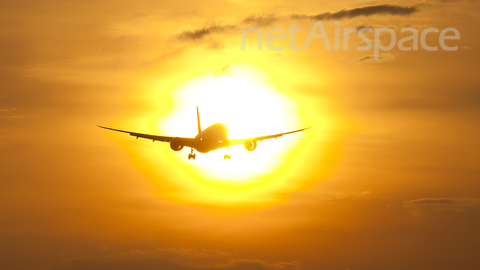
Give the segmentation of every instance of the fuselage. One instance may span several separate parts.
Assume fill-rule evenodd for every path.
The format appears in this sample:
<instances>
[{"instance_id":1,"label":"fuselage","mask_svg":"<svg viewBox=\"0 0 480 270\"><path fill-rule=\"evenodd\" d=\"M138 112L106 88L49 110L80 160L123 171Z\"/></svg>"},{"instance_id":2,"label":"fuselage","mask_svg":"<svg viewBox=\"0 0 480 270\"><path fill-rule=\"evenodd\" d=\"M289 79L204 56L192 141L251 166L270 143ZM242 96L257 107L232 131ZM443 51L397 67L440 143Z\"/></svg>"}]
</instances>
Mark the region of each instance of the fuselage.
<instances>
[{"instance_id":1,"label":"fuselage","mask_svg":"<svg viewBox=\"0 0 480 270\"><path fill-rule=\"evenodd\" d=\"M228 129L225 124L220 123L216 123L201 131L195 138L195 148L198 152L202 153L206 153L220 148L229 146L228 139Z\"/></svg>"}]
</instances>

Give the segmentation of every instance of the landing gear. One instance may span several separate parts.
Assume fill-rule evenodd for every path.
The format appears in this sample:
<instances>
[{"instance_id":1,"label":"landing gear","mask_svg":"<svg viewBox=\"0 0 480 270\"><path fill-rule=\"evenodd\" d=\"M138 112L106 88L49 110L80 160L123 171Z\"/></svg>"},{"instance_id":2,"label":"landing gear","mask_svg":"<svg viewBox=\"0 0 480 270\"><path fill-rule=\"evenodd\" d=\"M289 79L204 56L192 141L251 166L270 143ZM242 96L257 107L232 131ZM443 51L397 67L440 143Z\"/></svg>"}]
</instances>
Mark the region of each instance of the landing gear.
<instances>
[{"instance_id":1,"label":"landing gear","mask_svg":"<svg viewBox=\"0 0 480 270\"><path fill-rule=\"evenodd\" d=\"M196 157L196 154L193 153L194 149L192 147L191 149L191 153L189 153L188 158L190 161L191 157L194 161Z\"/></svg>"},{"instance_id":2,"label":"landing gear","mask_svg":"<svg viewBox=\"0 0 480 270\"><path fill-rule=\"evenodd\" d=\"M227 153L224 155L224 159L228 159L227 158L230 160L231 159L231 155L229 154L228 153L229 147L227 147Z\"/></svg>"}]
</instances>

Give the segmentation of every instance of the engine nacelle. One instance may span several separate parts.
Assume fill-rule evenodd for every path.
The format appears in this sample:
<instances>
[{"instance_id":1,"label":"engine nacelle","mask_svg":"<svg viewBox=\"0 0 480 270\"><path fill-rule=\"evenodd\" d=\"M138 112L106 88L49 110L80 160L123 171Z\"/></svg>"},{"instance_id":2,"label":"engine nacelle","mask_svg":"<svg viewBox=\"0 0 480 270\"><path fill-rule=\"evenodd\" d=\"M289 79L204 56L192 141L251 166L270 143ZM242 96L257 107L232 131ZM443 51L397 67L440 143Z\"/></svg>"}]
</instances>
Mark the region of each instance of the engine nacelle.
<instances>
[{"instance_id":1,"label":"engine nacelle","mask_svg":"<svg viewBox=\"0 0 480 270\"><path fill-rule=\"evenodd\" d=\"M181 145L177 139L178 138L174 138L170 143L170 146L173 151L179 151L183 149L184 147L185 146Z\"/></svg>"},{"instance_id":2,"label":"engine nacelle","mask_svg":"<svg viewBox=\"0 0 480 270\"><path fill-rule=\"evenodd\" d=\"M248 151L252 151L256 149L257 145L257 141L248 141L243 144L245 149Z\"/></svg>"}]
</instances>

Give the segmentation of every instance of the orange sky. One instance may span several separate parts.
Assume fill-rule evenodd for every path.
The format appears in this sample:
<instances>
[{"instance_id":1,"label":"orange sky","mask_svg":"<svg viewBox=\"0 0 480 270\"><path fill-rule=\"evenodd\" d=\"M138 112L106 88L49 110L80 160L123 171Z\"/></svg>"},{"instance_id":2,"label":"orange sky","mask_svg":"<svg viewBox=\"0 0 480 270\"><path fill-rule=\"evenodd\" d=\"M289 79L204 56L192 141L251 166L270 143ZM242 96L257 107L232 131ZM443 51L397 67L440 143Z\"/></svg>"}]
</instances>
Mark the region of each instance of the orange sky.
<instances>
[{"instance_id":1,"label":"orange sky","mask_svg":"<svg viewBox=\"0 0 480 270\"><path fill-rule=\"evenodd\" d=\"M480 211L479 123L480 111L479 45L478 30L480 9L477 1L413 1L393 2L371 1L190 1L142 1L112 1L2 1L0 11L0 214L0 269L312 269L473 269L478 266ZM245 50L241 50L241 28L258 27L265 33L274 26L287 30L294 22L302 31L296 34L296 45L301 46L308 36L316 15L321 16L333 48L335 27L391 27L401 39L400 28L457 28L461 39L448 41L449 46L459 46L458 51L401 51L396 47L372 60L373 51L356 51L361 39L352 37L349 50L327 51L322 42L314 39L307 50L292 51L287 40L273 41L274 46L286 46L285 50L256 49L255 33L248 36ZM195 105L200 106L203 128L218 121L228 125L231 137L267 135L312 126L309 131L259 143L256 150L248 153L240 146L232 149L232 160L223 160L223 150L197 155L195 162L187 159L189 148L174 153L166 143L143 140L97 128L96 124L145 133L186 136L196 136ZM438 45L439 32L427 35L427 44ZM358 14L367 7L374 7L375 12ZM329 16L341 16L339 26Z\"/></svg>"}]
</instances>

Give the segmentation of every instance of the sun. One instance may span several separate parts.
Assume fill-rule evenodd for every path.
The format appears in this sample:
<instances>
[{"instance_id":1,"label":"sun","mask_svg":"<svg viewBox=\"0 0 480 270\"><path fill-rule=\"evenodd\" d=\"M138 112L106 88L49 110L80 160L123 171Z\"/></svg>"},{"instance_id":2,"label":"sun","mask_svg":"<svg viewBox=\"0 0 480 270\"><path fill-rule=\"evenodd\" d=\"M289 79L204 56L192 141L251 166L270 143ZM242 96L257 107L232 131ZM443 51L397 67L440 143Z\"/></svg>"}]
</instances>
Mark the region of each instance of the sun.
<instances>
[{"instance_id":1,"label":"sun","mask_svg":"<svg viewBox=\"0 0 480 270\"><path fill-rule=\"evenodd\" d=\"M333 113L326 104L294 89L298 74L291 70L268 69L268 73L254 66L237 63L232 63L230 67L217 67L224 72L215 72L215 68L193 74L184 72L172 77L166 76L146 81L139 92L128 97L133 109L124 113L112 126L127 127L135 132L168 136L193 137L198 133L197 126L196 107L199 107L202 129L219 122L227 125L229 139L240 139L281 133L308 127L315 123L313 128L306 131L258 142L256 150L249 152L240 145L230 147L231 160L224 160L227 149L220 149L205 153L197 153L195 160L188 160L189 147L175 153L167 143L126 139L122 136L112 136L126 152L131 164L150 180L155 187L155 196L171 200L181 204L204 205L210 207L236 207L243 209L273 205L289 199L286 194L307 188L314 182L325 179L334 168L341 136L329 136L338 131L339 121L334 121Z\"/></svg>"},{"instance_id":2,"label":"sun","mask_svg":"<svg viewBox=\"0 0 480 270\"><path fill-rule=\"evenodd\" d=\"M248 66L234 65L221 75L208 72L186 82L173 91L173 110L158 119L158 130L180 136L193 137L197 134L196 115L195 107L199 106L202 129L220 121L228 127L230 139L239 139L285 132L301 128L297 110L297 104L291 97L278 91L273 84L268 82L268 77L260 71ZM296 134L274 140L268 140L258 143L257 149L251 152L246 151L242 145L229 147L228 151L232 156L232 160L223 160L223 156L228 149L221 149L205 154L198 154L196 160L188 160L185 153L191 149L185 149L176 155L177 161L182 164L194 175L203 175L203 180L214 184L230 186L242 186L254 184L263 181L261 177L256 177L268 173L281 165L285 155L296 142Z\"/></svg>"}]
</instances>

